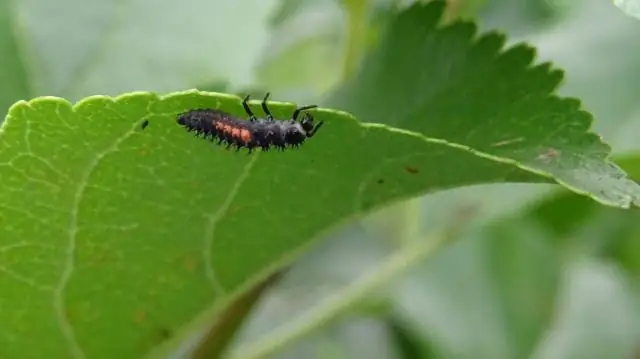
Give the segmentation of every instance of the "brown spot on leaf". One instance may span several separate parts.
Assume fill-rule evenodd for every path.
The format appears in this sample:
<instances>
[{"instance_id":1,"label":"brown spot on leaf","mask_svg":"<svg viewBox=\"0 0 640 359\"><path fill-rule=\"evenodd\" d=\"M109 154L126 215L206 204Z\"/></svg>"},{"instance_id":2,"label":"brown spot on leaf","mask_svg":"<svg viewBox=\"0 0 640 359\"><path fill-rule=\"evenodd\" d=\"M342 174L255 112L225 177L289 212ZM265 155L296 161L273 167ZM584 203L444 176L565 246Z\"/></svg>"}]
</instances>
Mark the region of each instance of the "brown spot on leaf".
<instances>
[{"instance_id":1,"label":"brown spot on leaf","mask_svg":"<svg viewBox=\"0 0 640 359\"><path fill-rule=\"evenodd\" d=\"M133 317L133 321L138 324L143 323L146 319L147 315L146 311L142 310L138 310L134 313Z\"/></svg>"},{"instance_id":2,"label":"brown spot on leaf","mask_svg":"<svg viewBox=\"0 0 640 359\"><path fill-rule=\"evenodd\" d=\"M144 146L140 148L140 151L139 151L142 156L147 156L149 155L151 151L149 147L148 146Z\"/></svg>"},{"instance_id":3,"label":"brown spot on leaf","mask_svg":"<svg viewBox=\"0 0 640 359\"><path fill-rule=\"evenodd\" d=\"M405 170L409 173L413 174L417 174L419 172L417 168L409 166L408 166L404 168L406 169Z\"/></svg>"},{"instance_id":4,"label":"brown spot on leaf","mask_svg":"<svg viewBox=\"0 0 640 359\"><path fill-rule=\"evenodd\" d=\"M238 212L242 207L241 205L234 205L234 206L230 208L229 213L230 214L234 214Z\"/></svg>"},{"instance_id":5,"label":"brown spot on leaf","mask_svg":"<svg viewBox=\"0 0 640 359\"><path fill-rule=\"evenodd\" d=\"M184 265L186 269L190 272L194 272L198 264L198 260L193 256L191 255L187 255L184 260Z\"/></svg>"},{"instance_id":6,"label":"brown spot on leaf","mask_svg":"<svg viewBox=\"0 0 640 359\"><path fill-rule=\"evenodd\" d=\"M75 312L71 309L70 308L66 308L64 313L65 315L66 320L70 323L73 323L76 316L75 317Z\"/></svg>"}]
</instances>

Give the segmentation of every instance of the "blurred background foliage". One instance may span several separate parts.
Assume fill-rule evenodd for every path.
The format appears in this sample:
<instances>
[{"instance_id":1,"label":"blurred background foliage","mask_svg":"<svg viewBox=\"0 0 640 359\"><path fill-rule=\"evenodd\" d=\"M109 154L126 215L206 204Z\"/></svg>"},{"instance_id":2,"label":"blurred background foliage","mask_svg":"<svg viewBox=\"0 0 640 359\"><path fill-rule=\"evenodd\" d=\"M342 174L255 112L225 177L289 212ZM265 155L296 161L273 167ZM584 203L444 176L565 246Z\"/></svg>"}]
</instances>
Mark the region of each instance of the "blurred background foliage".
<instances>
[{"instance_id":1,"label":"blurred background foliage","mask_svg":"<svg viewBox=\"0 0 640 359\"><path fill-rule=\"evenodd\" d=\"M430 229L445 221L457 221L464 229L455 242L339 317L281 353L277 358L442 358L629 359L640 357L640 240L640 218L637 212L606 208L588 198L574 195L556 186L503 184L455 189L399 204L335 231L310 252L299 258L280 283L267 293L235 339L234 347L248 343L350 284L408 242L424 239ZM113 95L137 90L167 92L191 88L260 95L269 89L277 100L322 104L323 96L354 71L364 51L376 42L378 30L393 6L407 6L412 1L354 0L187 0L180 2L164 0L105 1L101 0L3 0L0 11L0 106L6 110L15 101L43 95L63 96L73 101L95 94ZM601 134L634 178L640 178L640 159L636 157L640 127L640 83L634 75L640 73L640 22L619 10L609 0L449 0L448 19L467 18L477 22L482 31L497 30L507 33L510 43L525 41L538 48L539 60L551 61L566 72L561 94L579 98L595 117L594 130ZM472 210L472 219L459 213Z\"/></svg>"}]
</instances>

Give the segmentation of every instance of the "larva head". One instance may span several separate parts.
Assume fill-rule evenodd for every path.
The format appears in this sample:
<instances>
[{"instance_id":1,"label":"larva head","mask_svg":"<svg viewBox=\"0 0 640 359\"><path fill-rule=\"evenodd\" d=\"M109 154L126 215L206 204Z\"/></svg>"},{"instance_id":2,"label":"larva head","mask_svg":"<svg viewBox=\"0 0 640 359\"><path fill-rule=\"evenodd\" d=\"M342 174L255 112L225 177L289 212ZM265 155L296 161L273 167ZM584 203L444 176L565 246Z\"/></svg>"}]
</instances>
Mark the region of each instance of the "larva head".
<instances>
[{"instance_id":1,"label":"larva head","mask_svg":"<svg viewBox=\"0 0 640 359\"><path fill-rule=\"evenodd\" d=\"M301 119L300 124L303 130L305 135L312 131L314 127L314 120L313 116L309 113L304 113L302 120Z\"/></svg>"}]
</instances>

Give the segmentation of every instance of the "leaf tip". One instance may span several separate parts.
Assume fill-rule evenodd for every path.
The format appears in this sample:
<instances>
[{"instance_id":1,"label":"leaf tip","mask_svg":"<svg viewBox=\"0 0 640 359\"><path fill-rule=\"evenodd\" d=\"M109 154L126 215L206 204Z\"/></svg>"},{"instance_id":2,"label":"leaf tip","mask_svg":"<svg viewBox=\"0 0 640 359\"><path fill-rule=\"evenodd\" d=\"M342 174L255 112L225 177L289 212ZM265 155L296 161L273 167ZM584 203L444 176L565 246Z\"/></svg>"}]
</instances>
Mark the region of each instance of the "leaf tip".
<instances>
[{"instance_id":1,"label":"leaf tip","mask_svg":"<svg viewBox=\"0 0 640 359\"><path fill-rule=\"evenodd\" d=\"M52 96L42 96L40 97L36 97L29 100L20 100L14 103L9 109L6 118L13 117L18 113L28 108L35 107L39 105L43 105L53 104L70 108L72 105L68 100L60 97Z\"/></svg>"}]
</instances>

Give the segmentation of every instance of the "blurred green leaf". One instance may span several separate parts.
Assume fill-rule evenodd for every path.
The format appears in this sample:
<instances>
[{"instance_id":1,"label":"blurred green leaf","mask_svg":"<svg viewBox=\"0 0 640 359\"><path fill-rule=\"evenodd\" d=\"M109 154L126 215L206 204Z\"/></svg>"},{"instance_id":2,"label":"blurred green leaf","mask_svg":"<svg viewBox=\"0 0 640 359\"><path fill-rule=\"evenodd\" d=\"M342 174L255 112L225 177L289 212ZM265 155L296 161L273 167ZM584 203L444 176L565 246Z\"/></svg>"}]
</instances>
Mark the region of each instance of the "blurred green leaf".
<instances>
[{"instance_id":1,"label":"blurred green leaf","mask_svg":"<svg viewBox=\"0 0 640 359\"><path fill-rule=\"evenodd\" d=\"M434 346L440 359L490 358L501 359L530 357L537 359L580 358L629 358L640 331L636 319L639 313L634 303L638 298L623 273L614 264L593 260L565 261L550 243L549 233L525 218L511 223L505 222L478 237L472 236L444 251L440 255L414 274L395 291L400 316L413 324L413 328ZM507 243L508 249L500 248Z\"/></svg>"},{"instance_id":2,"label":"blurred green leaf","mask_svg":"<svg viewBox=\"0 0 640 359\"><path fill-rule=\"evenodd\" d=\"M640 18L640 1L636 0L613 0L614 5L621 9L624 12L628 15L636 18Z\"/></svg>"},{"instance_id":3,"label":"blurred green leaf","mask_svg":"<svg viewBox=\"0 0 640 359\"><path fill-rule=\"evenodd\" d=\"M538 337L547 327L553 314L555 294L560 281L560 257L548 239L548 231L526 220L502 222L495 228L489 228L487 234L491 239L486 241L486 250L484 258L488 264L488 275L492 280L492 286L500 304L500 310L503 314L505 328L509 336L509 347L513 358L527 358L536 345Z\"/></svg>"},{"instance_id":4,"label":"blurred green leaf","mask_svg":"<svg viewBox=\"0 0 640 359\"><path fill-rule=\"evenodd\" d=\"M397 291L401 312L425 338L440 348L441 358L524 358L536 352L535 358L627 358L640 331L635 323L638 313L632 304L636 299L623 272L612 263L567 263L563 259L585 259L584 254L614 257L630 269L638 259L637 212L603 207L571 193L565 195L591 207L591 216L575 216L582 220L560 236L572 237L573 247L559 249L555 242L558 235L525 214L522 218L510 216L495 226L478 229L476 236L469 236L427 264ZM562 206L555 211L557 223L566 218L573 222L573 208ZM554 297L558 284L563 292L558 306ZM555 209L558 201L549 201L546 210ZM576 274L575 268L587 273ZM593 218L598 212L607 213Z\"/></svg>"},{"instance_id":5,"label":"blurred green leaf","mask_svg":"<svg viewBox=\"0 0 640 359\"><path fill-rule=\"evenodd\" d=\"M418 268L394 289L397 314L429 343L440 359L491 358L495 359L526 358L536 343L537 338L546 330L553 311L553 302L559 278L559 259L548 241L540 240L548 236L547 232L534 222L526 219L513 219L488 228L472 230L465 237L442 251Z\"/></svg>"},{"instance_id":6,"label":"blurred green leaf","mask_svg":"<svg viewBox=\"0 0 640 359\"><path fill-rule=\"evenodd\" d=\"M507 32L512 38L535 33L560 20L561 16L557 8L551 5L550 0L494 0L485 2L478 11L478 16L477 20L480 24L481 29L499 29ZM557 32L561 32L566 29L561 27L553 29Z\"/></svg>"},{"instance_id":7,"label":"blurred green leaf","mask_svg":"<svg viewBox=\"0 0 640 359\"><path fill-rule=\"evenodd\" d=\"M272 30L269 45L265 50L257 69L256 77L261 85L267 88L272 92L296 102L315 101L325 91L339 80L344 49L343 41L344 35L344 12L336 1L331 0L313 1L306 0L300 1L296 0L290 1L282 1L281 11L291 11L287 15L278 12L277 16L286 16L279 20Z\"/></svg>"},{"instance_id":8,"label":"blurred green leaf","mask_svg":"<svg viewBox=\"0 0 640 359\"><path fill-rule=\"evenodd\" d=\"M413 330L412 330L410 325L405 324L403 320L395 317L390 317L385 320L391 335L395 342L400 358L409 359L437 359L438 357L432 351L428 344L424 342L423 338Z\"/></svg>"},{"instance_id":9,"label":"blurred green leaf","mask_svg":"<svg viewBox=\"0 0 640 359\"><path fill-rule=\"evenodd\" d=\"M276 10L271 16L268 23L272 26L278 26L280 25L292 17L299 11L305 7L315 2L317 3L317 0L281 0L279 5Z\"/></svg>"},{"instance_id":10,"label":"blurred green leaf","mask_svg":"<svg viewBox=\"0 0 640 359\"><path fill-rule=\"evenodd\" d=\"M2 1L0 4L0 55L0 96L0 113L6 112L13 103L21 99L30 98L33 94L31 90L26 68L23 50L20 46L20 39L23 34L15 15L16 11L15 6L15 2L9 1Z\"/></svg>"},{"instance_id":11,"label":"blurred green leaf","mask_svg":"<svg viewBox=\"0 0 640 359\"><path fill-rule=\"evenodd\" d=\"M269 90L278 93L288 88L298 88L317 93L321 93L338 83L340 76L340 62L342 51L336 51L336 36L331 34L323 35L300 39L289 46L275 57L264 60L259 69L258 75L262 83L268 84Z\"/></svg>"},{"instance_id":12,"label":"blurred green leaf","mask_svg":"<svg viewBox=\"0 0 640 359\"><path fill-rule=\"evenodd\" d=\"M577 260L568 264L563 274L564 285L557 301L554 318L545 336L541 337L539 345L529 357L533 359L564 359L607 358L623 359L632 358L637 346L637 339L640 334L640 323L637 319L640 315L637 304L638 297L629 281L615 264L606 261L592 260Z\"/></svg>"},{"instance_id":13,"label":"blurred green leaf","mask_svg":"<svg viewBox=\"0 0 640 359\"><path fill-rule=\"evenodd\" d=\"M269 34L268 18L278 0L236 2L193 0L179 2L171 1L143 0L130 3L95 0L64 0L53 2L45 0L24 0L15 3L24 20L26 46L30 49L31 61L38 66L31 68L36 86L34 90L37 94L61 96L75 101L86 96L98 94L114 95L119 93L140 90L165 92L191 88L204 82L227 81L234 86L245 86L253 81L252 69L259 59Z\"/></svg>"},{"instance_id":14,"label":"blurred green leaf","mask_svg":"<svg viewBox=\"0 0 640 359\"><path fill-rule=\"evenodd\" d=\"M597 203L594 207L594 202L583 196L579 196L567 191L563 191L540 201L529 208L528 212L531 216L550 229L560 240L586 223L589 219L598 209Z\"/></svg>"},{"instance_id":15,"label":"blurred green leaf","mask_svg":"<svg viewBox=\"0 0 640 359\"><path fill-rule=\"evenodd\" d=\"M616 162L628 173L631 178L637 182L640 182L640 152L637 151L616 155Z\"/></svg>"}]
</instances>

